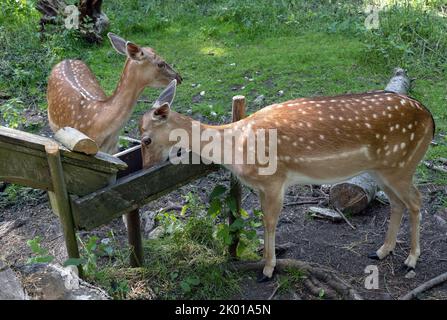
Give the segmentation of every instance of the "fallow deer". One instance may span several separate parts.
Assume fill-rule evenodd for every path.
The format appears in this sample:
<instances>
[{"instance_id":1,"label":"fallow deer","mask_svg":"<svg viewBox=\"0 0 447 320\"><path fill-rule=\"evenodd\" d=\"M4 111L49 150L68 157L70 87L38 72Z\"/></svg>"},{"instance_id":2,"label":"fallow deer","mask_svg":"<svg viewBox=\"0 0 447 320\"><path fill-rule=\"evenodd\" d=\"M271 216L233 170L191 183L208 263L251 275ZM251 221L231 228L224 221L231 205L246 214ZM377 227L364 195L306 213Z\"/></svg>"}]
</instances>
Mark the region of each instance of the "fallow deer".
<instances>
[{"instance_id":1,"label":"fallow deer","mask_svg":"<svg viewBox=\"0 0 447 320\"><path fill-rule=\"evenodd\" d=\"M412 180L417 166L426 153L434 134L434 121L430 112L419 102L407 96L385 91L324 97L303 98L270 105L237 122L218 126L199 124L200 133L212 129L217 135L224 136L239 130L243 133L231 144L221 144L220 155L242 149L244 163L224 164L244 183L259 192L265 232L264 252L265 264L261 281L271 279L276 264L275 249L275 229L283 204L284 191L292 184L328 184L338 182L365 172L369 173L388 196L391 204L391 212L388 230L383 245L369 257L381 260L393 251L404 210L408 208L411 227L411 247L408 258L404 262L409 269L414 268L420 254L420 217L421 197ZM140 122L140 129L144 163L145 168L166 159L171 149L177 145L177 139L170 139L170 133L176 129L181 129L192 135L193 119L170 110L176 86L173 82L156 102L151 110L145 113ZM272 175L259 174L259 169L265 165L256 160L255 164L248 164L248 155L259 150L247 144L250 131L257 133L261 129L276 129L276 158L276 170ZM202 152L209 142L199 142L200 146L194 146L202 158L208 155ZM271 147L266 153L275 153Z\"/></svg>"},{"instance_id":2,"label":"fallow deer","mask_svg":"<svg viewBox=\"0 0 447 320\"><path fill-rule=\"evenodd\" d=\"M84 62L77 60L64 60L56 65L49 76L47 93L48 107L48 116L51 129L55 132L59 129L67 126L75 128L92 138L98 145L101 151L109 153L117 152L118 134L130 117L138 98L145 87L164 88L175 78L179 83L183 80L178 73L149 47L141 47L131 42L127 41L112 33L107 33L114 49L119 53L127 57L119 82L113 94L109 97L104 93L95 76Z\"/></svg>"}]
</instances>

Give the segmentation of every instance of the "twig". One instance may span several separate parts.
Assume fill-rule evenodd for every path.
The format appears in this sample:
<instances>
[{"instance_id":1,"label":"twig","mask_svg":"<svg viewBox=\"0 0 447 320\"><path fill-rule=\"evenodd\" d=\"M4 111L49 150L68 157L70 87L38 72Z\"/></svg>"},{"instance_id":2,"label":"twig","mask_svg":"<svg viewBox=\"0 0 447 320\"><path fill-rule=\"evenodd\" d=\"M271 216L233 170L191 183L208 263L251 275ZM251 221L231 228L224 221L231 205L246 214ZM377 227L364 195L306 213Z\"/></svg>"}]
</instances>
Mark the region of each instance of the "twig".
<instances>
[{"instance_id":1,"label":"twig","mask_svg":"<svg viewBox=\"0 0 447 320\"><path fill-rule=\"evenodd\" d=\"M389 205L389 202L382 199L378 197L377 197L374 199L382 204L387 205Z\"/></svg>"},{"instance_id":2,"label":"twig","mask_svg":"<svg viewBox=\"0 0 447 320\"><path fill-rule=\"evenodd\" d=\"M247 198L251 195L252 191L253 190L249 189L248 192L241 201L241 203L244 203Z\"/></svg>"},{"instance_id":3,"label":"twig","mask_svg":"<svg viewBox=\"0 0 447 320\"><path fill-rule=\"evenodd\" d=\"M446 272L426 282L414 289L409 292L403 296L398 299L401 300L410 300L416 297L423 292L432 288L446 281L447 281L447 272Z\"/></svg>"},{"instance_id":4,"label":"twig","mask_svg":"<svg viewBox=\"0 0 447 320\"><path fill-rule=\"evenodd\" d=\"M161 209L160 212L175 211L181 211L183 207L178 205L170 205L166 207Z\"/></svg>"},{"instance_id":5,"label":"twig","mask_svg":"<svg viewBox=\"0 0 447 320\"><path fill-rule=\"evenodd\" d=\"M147 99L138 99L137 102L145 103L149 103L148 104L155 102L153 101L151 101Z\"/></svg>"},{"instance_id":6,"label":"twig","mask_svg":"<svg viewBox=\"0 0 447 320\"><path fill-rule=\"evenodd\" d=\"M443 173L447 173L447 169L444 168L440 166L434 165L434 164L427 161L423 161L423 164L426 166L430 169L435 170L433 171L438 171Z\"/></svg>"},{"instance_id":7,"label":"twig","mask_svg":"<svg viewBox=\"0 0 447 320\"><path fill-rule=\"evenodd\" d=\"M317 198L315 199L321 199L319 200L314 200L302 201L286 203L282 206L287 206L300 205L313 204L317 204L323 199Z\"/></svg>"},{"instance_id":8,"label":"twig","mask_svg":"<svg viewBox=\"0 0 447 320\"><path fill-rule=\"evenodd\" d=\"M335 208L335 209L345 221L353 230L357 230L356 229L350 222L342 212L337 208Z\"/></svg>"},{"instance_id":9,"label":"twig","mask_svg":"<svg viewBox=\"0 0 447 320\"><path fill-rule=\"evenodd\" d=\"M278 284L275 288L272 293L268 298L268 300L272 300L273 296L274 297L281 286L281 283L278 283Z\"/></svg>"}]
</instances>

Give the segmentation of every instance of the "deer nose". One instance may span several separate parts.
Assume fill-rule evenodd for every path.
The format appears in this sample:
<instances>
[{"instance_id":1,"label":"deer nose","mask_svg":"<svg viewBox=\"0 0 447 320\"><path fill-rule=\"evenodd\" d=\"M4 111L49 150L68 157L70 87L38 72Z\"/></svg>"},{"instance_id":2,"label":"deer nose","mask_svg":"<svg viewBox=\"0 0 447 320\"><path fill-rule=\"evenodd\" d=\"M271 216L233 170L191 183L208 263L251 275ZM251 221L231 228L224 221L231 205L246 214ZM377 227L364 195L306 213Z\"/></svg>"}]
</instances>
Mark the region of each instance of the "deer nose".
<instances>
[{"instance_id":1,"label":"deer nose","mask_svg":"<svg viewBox=\"0 0 447 320\"><path fill-rule=\"evenodd\" d=\"M144 136L141 141L143 145L147 146L151 144L152 141L150 137L146 136Z\"/></svg>"}]
</instances>

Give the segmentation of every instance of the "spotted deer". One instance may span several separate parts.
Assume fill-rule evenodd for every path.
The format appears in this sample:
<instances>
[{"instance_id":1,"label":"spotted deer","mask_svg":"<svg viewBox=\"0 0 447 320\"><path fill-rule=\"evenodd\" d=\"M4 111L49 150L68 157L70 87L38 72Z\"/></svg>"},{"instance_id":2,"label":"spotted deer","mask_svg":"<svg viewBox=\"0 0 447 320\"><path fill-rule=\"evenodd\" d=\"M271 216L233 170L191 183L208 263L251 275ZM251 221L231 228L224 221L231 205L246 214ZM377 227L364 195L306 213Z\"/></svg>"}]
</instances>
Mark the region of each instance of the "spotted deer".
<instances>
[{"instance_id":1,"label":"spotted deer","mask_svg":"<svg viewBox=\"0 0 447 320\"><path fill-rule=\"evenodd\" d=\"M295 184L332 184L366 172L372 176L389 198L391 206L389 225L383 245L369 257L375 259L383 259L393 251L404 210L408 208L411 226L411 251L404 263L409 268L414 268L420 254L419 238L421 197L412 180L417 166L426 153L434 134L434 121L429 110L419 102L407 96L385 91L324 97L303 98L270 105L237 122L218 126L199 124L200 133L213 129L216 135L224 136L238 129L243 133L231 144L221 143L221 154L243 148L244 163L223 164L245 184L259 191L265 231L264 253L265 263L261 280L271 279L276 264L275 249L275 231L279 215L283 206L284 192L288 186ZM176 129L185 130L190 137L195 123L192 119L170 110L176 86L172 83L149 111L145 113L140 122L140 128L144 166L148 167L167 158L171 149L176 145L178 139L170 139L170 133ZM270 175L260 174L259 168L266 165L257 161L251 164L246 161L251 152L258 152L248 141L250 131L258 134L262 129L276 129L276 149L271 147L266 151L275 155L269 159L277 160L276 171ZM207 152L202 152L209 142L204 141L195 146L202 158L207 158Z\"/></svg>"},{"instance_id":2,"label":"spotted deer","mask_svg":"<svg viewBox=\"0 0 447 320\"><path fill-rule=\"evenodd\" d=\"M48 118L51 129L55 132L61 128L67 126L75 128L92 138L98 145L101 151L109 153L117 152L118 134L130 117L138 98L145 87L164 88L174 79L180 83L183 78L150 47L141 47L131 42L127 41L112 33L107 33L113 47L117 52L127 57L118 85L112 95L107 97L94 75L85 63L79 60L64 60L56 65L49 76L47 92L48 108Z\"/></svg>"}]
</instances>

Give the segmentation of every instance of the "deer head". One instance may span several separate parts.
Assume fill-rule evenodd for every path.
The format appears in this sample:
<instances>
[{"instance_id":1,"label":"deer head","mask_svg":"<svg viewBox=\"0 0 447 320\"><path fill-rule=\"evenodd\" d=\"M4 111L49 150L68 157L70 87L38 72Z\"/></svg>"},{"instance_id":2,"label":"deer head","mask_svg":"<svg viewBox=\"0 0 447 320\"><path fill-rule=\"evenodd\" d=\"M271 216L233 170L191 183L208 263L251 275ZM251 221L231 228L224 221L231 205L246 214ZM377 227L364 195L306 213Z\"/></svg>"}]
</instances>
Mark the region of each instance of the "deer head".
<instances>
[{"instance_id":1,"label":"deer head","mask_svg":"<svg viewBox=\"0 0 447 320\"><path fill-rule=\"evenodd\" d=\"M173 80L160 95L153 105L152 109L145 113L141 119L139 127L142 145L143 161L143 166L148 167L168 158L169 152L172 147L176 142L174 141L169 141L169 136L171 131L176 128L181 127L178 122L182 120L183 116L171 111L171 106L175 96L177 80Z\"/></svg>"},{"instance_id":2,"label":"deer head","mask_svg":"<svg viewBox=\"0 0 447 320\"><path fill-rule=\"evenodd\" d=\"M174 79L180 84L183 78L150 47L141 47L118 36L112 33L108 33L108 36L114 49L121 54L127 56L128 60L128 65L132 70L133 75L142 85L147 86L161 88L165 87Z\"/></svg>"}]
</instances>

